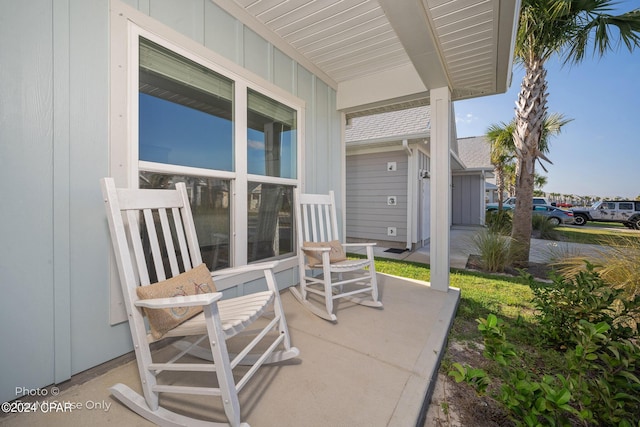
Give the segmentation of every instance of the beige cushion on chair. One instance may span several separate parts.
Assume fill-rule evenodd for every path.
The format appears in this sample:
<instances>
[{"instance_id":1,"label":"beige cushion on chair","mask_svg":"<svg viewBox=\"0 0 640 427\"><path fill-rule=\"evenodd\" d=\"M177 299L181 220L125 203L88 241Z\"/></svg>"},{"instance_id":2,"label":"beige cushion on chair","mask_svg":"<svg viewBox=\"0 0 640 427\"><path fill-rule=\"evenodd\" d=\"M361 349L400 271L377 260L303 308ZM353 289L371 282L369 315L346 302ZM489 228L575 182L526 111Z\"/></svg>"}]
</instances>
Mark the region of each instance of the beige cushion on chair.
<instances>
[{"instance_id":1,"label":"beige cushion on chair","mask_svg":"<svg viewBox=\"0 0 640 427\"><path fill-rule=\"evenodd\" d=\"M204 263L184 273L164 281L145 286L139 286L136 291L139 299L150 299L192 295L215 292L216 288L212 279L211 274L206 265ZM196 307L178 307L162 309L153 309L143 308L148 319L152 335L155 339L159 339L170 330L203 311L202 306Z\"/></svg>"},{"instance_id":2,"label":"beige cushion on chair","mask_svg":"<svg viewBox=\"0 0 640 427\"><path fill-rule=\"evenodd\" d=\"M303 247L330 247L331 251L329 252L330 262L331 263L347 260L347 258L340 240L335 240L327 242L303 242ZM319 251L303 250L308 260L308 264L313 266L322 264L322 252Z\"/></svg>"}]
</instances>

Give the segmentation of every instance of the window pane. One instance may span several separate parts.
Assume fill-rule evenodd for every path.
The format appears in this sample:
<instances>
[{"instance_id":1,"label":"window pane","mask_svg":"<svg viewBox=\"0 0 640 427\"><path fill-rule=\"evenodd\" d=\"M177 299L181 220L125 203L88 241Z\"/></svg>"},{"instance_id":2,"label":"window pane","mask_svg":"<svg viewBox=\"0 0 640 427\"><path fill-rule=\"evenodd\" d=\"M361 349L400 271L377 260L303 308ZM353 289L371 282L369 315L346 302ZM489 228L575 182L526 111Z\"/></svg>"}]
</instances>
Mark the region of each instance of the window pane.
<instances>
[{"instance_id":1,"label":"window pane","mask_svg":"<svg viewBox=\"0 0 640 427\"><path fill-rule=\"evenodd\" d=\"M203 261L212 270L229 267L230 241L230 213L229 196L230 180L180 175L172 175L140 171L139 182L140 188L175 188L175 183L184 182L191 201L191 207Z\"/></svg>"},{"instance_id":2,"label":"window pane","mask_svg":"<svg viewBox=\"0 0 640 427\"><path fill-rule=\"evenodd\" d=\"M297 140L296 111L255 91L249 90L248 95L248 169L249 173L276 177L291 178L296 178Z\"/></svg>"},{"instance_id":3,"label":"window pane","mask_svg":"<svg viewBox=\"0 0 640 427\"><path fill-rule=\"evenodd\" d=\"M139 96L139 158L146 161L228 171L233 171L233 82L226 78L198 64L145 39L140 40Z\"/></svg>"},{"instance_id":4,"label":"window pane","mask_svg":"<svg viewBox=\"0 0 640 427\"><path fill-rule=\"evenodd\" d=\"M286 254L293 253L293 210L292 206L293 194L293 187L289 186L256 183L250 181L248 199L248 262L255 261Z\"/></svg>"}]
</instances>

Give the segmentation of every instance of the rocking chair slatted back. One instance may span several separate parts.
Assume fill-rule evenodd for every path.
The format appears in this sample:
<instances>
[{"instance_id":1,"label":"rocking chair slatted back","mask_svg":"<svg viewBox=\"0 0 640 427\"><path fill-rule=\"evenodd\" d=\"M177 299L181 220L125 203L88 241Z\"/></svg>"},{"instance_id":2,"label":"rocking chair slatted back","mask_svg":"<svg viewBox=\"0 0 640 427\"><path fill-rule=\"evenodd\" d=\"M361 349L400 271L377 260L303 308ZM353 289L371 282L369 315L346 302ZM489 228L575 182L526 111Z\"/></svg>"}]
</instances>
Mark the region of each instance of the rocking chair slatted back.
<instances>
[{"instance_id":1,"label":"rocking chair slatted back","mask_svg":"<svg viewBox=\"0 0 640 427\"><path fill-rule=\"evenodd\" d=\"M186 188L184 183L176 183L177 192L169 192L162 190L146 190L142 193L136 190L122 189L116 189L117 195L124 218L126 238L132 250L132 268L135 267L136 285L147 285L155 281L165 280L169 277L174 277L202 263L197 237L194 233L188 231L194 229L189 200L182 200L181 195L186 194ZM148 205L146 201L134 198L140 194L144 194L143 198L152 198L156 201L160 201L155 209L141 208ZM153 271L156 277L150 277L149 271ZM148 268L153 264L153 269Z\"/></svg>"},{"instance_id":2,"label":"rocking chair slatted back","mask_svg":"<svg viewBox=\"0 0 640 427\"><path fill-rule=\"evenodd\" d=\"M298 235L298 243L300 247L306 241L315 242L324 242L334 240L339 240L337 217L335 210L331 208L335 205L335 199L334 192L330 191L328 195L304 194L297 193L299 201L296 205L296 214L299 219L301 226Z\"/></svg>"}]
</instances>

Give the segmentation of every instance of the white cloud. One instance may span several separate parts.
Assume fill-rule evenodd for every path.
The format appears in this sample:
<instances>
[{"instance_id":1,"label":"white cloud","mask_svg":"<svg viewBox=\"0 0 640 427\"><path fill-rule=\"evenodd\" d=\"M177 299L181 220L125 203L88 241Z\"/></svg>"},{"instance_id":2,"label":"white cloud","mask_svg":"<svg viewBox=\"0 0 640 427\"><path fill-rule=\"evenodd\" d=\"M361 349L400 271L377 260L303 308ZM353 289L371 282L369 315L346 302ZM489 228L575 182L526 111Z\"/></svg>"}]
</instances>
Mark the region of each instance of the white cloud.
<instances>
[{"instance_id":1,"label":"white cloud","mask_svg":"<svg viewBox=\"0 0 640 427\"><path fill-rule=\"evenodd\" d=\"M248 140L248 145L249 149L263 150L265 149L265 145L263 141L253 140Z\"/></svg>"},{"instance_id":2,"label":"white cloud","mask_svg":"<svg viewBox=\"0 0 640 427\"><path fill-rule=\"evenodd\" d=\"M456 115L456 123L459 124L469 124L478 120L476 116L471 113L467 113L466 115Z\"/></svg>"}]
</instances>

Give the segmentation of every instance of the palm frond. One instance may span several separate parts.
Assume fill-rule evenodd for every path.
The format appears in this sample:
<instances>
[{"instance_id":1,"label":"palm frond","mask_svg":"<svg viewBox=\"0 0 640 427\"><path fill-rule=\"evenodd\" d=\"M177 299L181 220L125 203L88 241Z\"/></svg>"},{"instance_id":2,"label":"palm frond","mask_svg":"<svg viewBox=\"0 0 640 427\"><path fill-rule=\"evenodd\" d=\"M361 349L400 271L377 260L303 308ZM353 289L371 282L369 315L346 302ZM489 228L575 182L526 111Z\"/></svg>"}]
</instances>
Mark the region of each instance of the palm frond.
<instances>
[{"instance_id":1,"label":"palm frond","mask_svg":"<svg viewBox=\"0 0 640 427\"><path fill-rule=\"evenodd\" d=\"M490 156L493 164L503 164L512 160L515 156L515 145L513 139L513 131L515 127L515 122L513 121L509 123L502 122L498 124L494 124L490 125L485 134L486 137L490 144Z\"/></svg>"},{"instance_id":2,"label":"palm frond","mask_svg":"<svg viewBox=\"0 0 640 427\"><path fill-rule=\"evenodd\" d=\"M567 118L562 114L558 113L551 113L544 118L540 141L538 145L538 149L540 153L549 153L549 141L550 137L560 134L562 127L574 120ZM551 163L545 156L543 159Z\"/></svg>"},{"instance_id":3,"label":"palm frond","mask_svg":"<svg viewBox=\"0 0 640 427\"><path fill-rule=\"evenodd\" d=\"M603 14L594 15L591 13L582 19L582 23L576 31L568 46L565 56L565 62L572 62L576 63L582 61L585 57L588 51L589 43L593 41L593 55L602 57L609 51L617 50L623 45L630 51L636 48L640 47L640 9L635 10L618 16Z\"/></svg>"},{"instance_id":4,"label":"palm frond","mask_svg":"<svg viewBox=\"0 0 640 427\"><path fill-rule=\"evenodd\" d=\"M640 8L618 15L612 15L616 2L609 0L523 0L516 42L515 56L518 61L526 64L536 60L544 62L554 54L559 54L566 63L580 63L591 48L595 56L602 56L607 52L624 46L630 51L640 46Z\"/></svg>"}]
</instances>

